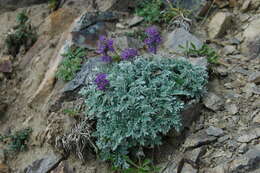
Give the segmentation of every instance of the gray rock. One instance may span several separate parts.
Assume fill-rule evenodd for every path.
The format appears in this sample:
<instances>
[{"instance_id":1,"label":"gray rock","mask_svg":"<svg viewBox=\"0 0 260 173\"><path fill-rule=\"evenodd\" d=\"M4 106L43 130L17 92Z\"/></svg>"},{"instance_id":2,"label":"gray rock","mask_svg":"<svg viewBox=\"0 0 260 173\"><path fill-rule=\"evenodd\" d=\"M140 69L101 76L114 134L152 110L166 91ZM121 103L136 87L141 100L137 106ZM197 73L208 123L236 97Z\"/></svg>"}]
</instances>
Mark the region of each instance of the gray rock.
<instances>
[{"instance_id":1,"label":"gray rock","mask_svg":"<svg viewBox=\"0 0 260 173\"><path fill-rule=\"evenodd\" d=\"M177 172L178 168L178 165L176 165L172 163L170 163L165 169L162 173L179 173Z\"/></svg>"},{"instance_id":2,"label":"gray rock","mask_svg":"<svg viewBox=\"0 0 260 173\"><path fill-rule=\"evenodd\" d=\"M247 98L251 97L254 92L254 87L255 89L256 85L255 83L247 83L243 89L242 88L243 92L247 93L246 94L246 98Z\"/></svg>"},{"instance_id":3,"label":"gray rock","mask_svg":"<svg viewBox=\"0 0 260 173\"><path fill-rule=\"evenodd\" d=\"M11 73L13 69L12 67L12 63L11 58L10 56L3 56L5 57L0 57L0 72L7 73Z\"/></svg>"},{"instance_id":4,"label":"gray rock","mask_svg":"<svg viewBox=\"0 0 260 173\"><path fill-rule=\"evenodd\" d=\"M72 31L75 32L82 31L84 30L90 26L96 24L98 22L112 22L119 19L119 15L117 13L111 12L87 12L83 14L77 19L77 20L74 25Z\"/></svg>"},{"instance_id":5,"label":"gray rock","mask_svg":"<svg viewBox=\"0 0 260 173\"><path fill-rule=\"evenodd\" d=\"M183 163L183 158L184 156L182 152L178 152L178 150L176 154L176 152L171 155L173 156L172 159L168 162L166 163L166 167L165 165L163 171L160 172L162 173L178 173L177 171L179 170L182 164L180 163Z\"/></svg>"},{"instance_id":6,"label":"gray rock","mask_svg":"<svg viewBox=\"0 0 260 173\"><path fill-rule=\"evenodd\" d=\"M195 120L200 116L201 109L202 107L201 103L197 102L199 101L194 100L189 103L188 102L183 112L181 113L182 117L182 121L183 127L190 127L191 125L194 121Z\"/></svg>"},{"instance_id":7,"label":"gray rock","mask_svg":"<svg viewBox=\"0 0 260 173\"><path fill-rule=\"evenodd\" d=\"M224 86L224 87L228 89L232 89L233 87L232 83L228 82L229 83L225 83ZM229 97L225 95L224 97L226 98L230 98Z\"/></svg>"},{"instance_id":8,"label":"gray rock","mask_svg":"<svg viewBox=\"0 0 260 173\"><path fill-rule=\"evenodd\" d=\"M248 26L244 31L243 33L244 41L242 44L242 45L241 49L243 53L248 54L254 57L257 57L257 54L260 53L259 45L260 41L259 35L260 33L260 29L259 31L260 25L260 20L259 16L257 16L253 19L255 20L250 21L249 25Z\"/></svg>"},{"instance_id":9,"label":"gray rock","mask_svg":"<svg viewBox=\"0 0 260 173\"><path fill-rule=\"evenodd\" d=\"M203 57L200 57L196 58L189 58L189 61L194 65L196 65L204 68L207 69L209 64L207 58Z\"/></svg>"},{"instance_id":10,"label":"gray rock","mask_svg":"<svg viewBox=\"0 0 260 173\"><path fill-rule=\"evenodd\" d=\"M225 150L220 149L216 149L214 152L214 153L211 158L215 160L217 164L218 163L223 163L223 161L225 161L232 157L232 152ZM223 146L223 145L224 144L220 145Z\"/></svg>"},{"instance_id":11,"label":"gray rock","mask_svg":"<svg viewBox=\"0 0 260 173\"><path fill-rule=\"evenodd\" d=\"M253 106L253 109L260 109L260 100L258 99L256 100L255 101L252 106ZM258 111L260 114L260 110L257 110L253 112L251 116L252 117L254 117Z\"/></svg>"},{"instance_id":12,"label":"gray rock","mask_svg":"<svg viewBox=\"0 0 260 173\"><path fill-rule=\"evenodd\" d=\"M0 149L0 164L4 164L5 162L5 154L3 149Z\"/></svg>"},{"instance_id":13,"label":"gray rock","mask_svg":"<svg viewBox=\"0 0 260 173\"><path fill-rule=\"evenodd\" d=\"M227 169L227 164L223 163L224 164L221 164L213 168L208 170L207 173L227 173L228 167Z\"/></svg>"},{"instance_id":14,"label":"gray rock","mask_svg":"<svg viewBox=\"0 0 260 173\"><path fill-rule=\"evenodd\" d=\"M245 143L243 143L238 149L238 153L243 154L248 151L248 145Z\"/></svg>"},{"instance_id":15,"label":"gray rock","mask_svg":"<svg viewBox=\"0 0 260 173\"><path fill-rule=\"evenodd\" d=\"M204 96L203 102L206 107L214 111L217 111L221 109L224 103L222 99L218 96L215 94L211 92L209 92L206 96L205 98Z\"/></svg>"},{"instance_id":16,"label":"gray rock","mask_svg":"<svg viewBox=\"0 0 260 173\"><path fill-rule=\"evenodd\" d=\"M230 151L232 152L236 151L239 146L239 143L237 141L233 140L228 140L226 143L226 145L229 150Z\"/></svg>"},{"instance_id":17,"label":"gray rock","mask_svg":"<svg viewBox=\"0 0 260 173\"><path fill-rule=\"evenodd\" d=\"M228 42L232 45L237 45L241 44L241 41L239 39L232 37L234 38L229 39Z\"/></svg>"},{"instance_id":18,"label":"gray rock","mask_svg":"<svg viewBox=\"0 0 260 173\"><path fill-rule=\"evenodd\" d=\"M62 157L58 155L51 154L41 159L37 160L32 163L32 165L31 165L26 168L25 167L24 173L47 173L49 172L57 166L58 166L58 165L62 159Z\"/></svg>"},{"instance_id":19,"label":"gray rock","mask_svg":"<svg viewBox=\"0 0 260 173\"><path fill-rule=\"evenodd\" d=\"M194 163L198 164L200 159L206 152L206 147L202 146L203 147L196 148L192 150L185 152L185 158L192 161Z\"/></svg>"},{"instance_id":20,"label":"gray rock","mask_svg":"<svg viewBox=\"0 0 260 173\"><path fill-rule=\"evenodd\" d=\"M260 37L257 38L253 40L248 42L247 49L248 47L249 54L252 59L256 58L260 58L260 45L259 47L260 43Z\"/></svg>"},{"instance_id":21,"label":"gray rock","mask_svg":"<svg viewBox=\"0 0 260 173\"><path fill-rule=\"evenodd\" d=\"M137 25L141 23L144 19L143 17L138 16L134 16L133 18L128 20L127 23L129 27L132 27Z\"/></svg>"},{"instance_id":22,"label":"gray rock","mask_svg":"<svg viewBox=\"0 0 260 173\"><path fill-rule=\"evenodd\" d=\"M257 169L253 171L247 172L250 173L260 173L260 168L258 169Z\"/></svg>"},{"instance_id":23,"label":"gray rock","mask_svg":"<svg viewBox=\"0 0 260 173\"><path fill-rule=\"evenodd\" d=\"M251 82L256 83L256 84L260 83L260 71L258 71L253 73L249 76L248 81Z\"/></svg>"},{"instance_id":24,"label":"gray rock","mask_svg":"<svg viewBox=\"0 0 260 173\"><path fill-rule=\"evenodd\" d=\"M203 43L196 37L184 29L183 28L180 28L176 29L168 35L165 43L164 44L165 48L166 48L171 52L181 53L185 50L179 46L185 47L190 48L192 42L196 47L196 48L200 49L202 47Z\"/></svg>"},{"instance_id":25,"label":"gray rock","mask_svg":"<svg viewBox=\"0 0 260 173\"><path fill-rule=\"evenodd\" d=\"M238 111L238 107L234 104L228 104L226 105L225 106L226 110L231 114L233 115L237 113Z\"/></svg>"},{"instance_id":26,"label":"gray rock","mask_svg":"<svg viewBox=\"0 0 260 173\"><path fill-rule=\"evenodd\" d=\"M135 2L137 1L133 0L105 0L107 1L101 0L95 0L95 4L96 3L99 10L102 11L126 11L130 10L127 8L131 7L135 7Z\"/></svg>"},{"instance_id":27,"label":"gray rock","mask_svg":"<svg viewBox=\"0 0 260 173\"><path fill-rule=\"evenodd\" d=\"M87 4L86 1L86 0L58 0L61 2L58 4L58 8L67 8L76 9L78 13L79 14L80 14L86 11L95 11L97 7L96 2L96 1L87 0Z\"/></svg>"},{"instance_id":28,"label":"gray rock","mask_svg":"<svg viewBox=\"0 0 260 173\"><path fill-rule=\"evenodd\" d=\"M260 87L258 86L256 86L252 88L252 92L255 94L260 95Z\"/></svg>"},{"instance_id":29,"label":"gray rock","mask_svg":"<svg viewBox=\"0 0 260 173\"><path fill-rule=\"evenodd\" d=\"M207 130L206 128L206 133L210 136L212 136L219 137L224 135L224 131L222 129L214 127L215 126L210 126Z\"/></svg>"},{"instance_id":30,"label":"gray rock","mask_svg":"<svg viewBox=\"0 0 260 173\"><path fill-rule=\"evenodd\" d=\"M223 53L223 54L227 55L231 55L239 53L238 52L235 47L235 46L228 45L224 47L222 51Z\"/></svg>"},{"instance_id":31,"label":"gray rock","mask_svg":"<svg viewBox=\"0 0 260 173\"><path fill-rule=\"evenodd\" d=\"M81 71L76 74L75 78L66 84L63 90L63 92L70 92L79 89L80 87L88 85L89 83L93 81L95 75L99 72L99 68L101 68L104 64L100 61L101 60L97 57L93 58L89 58L87 62L82 66Z\"/></svg>"},{"instance_id":32,"label":"gray rock","mask_svg":"<svg viewBox=\"0 0 260 173\"><path fill-rule=\"evenodd\" d=\"M260 2L259 0L252 0L250 6L251 4L250 9L251 10L257 10L258 9L257 13L258 12L259 12ZM258 13L258 14L259 14L259 13Z\"/></svg>"},{"instance_id":33,"label":"gray rock","mask_svg":"<svg viewBox=\"0 0 260 173\"><path fill-rule=\"evenodd\" d=\"M114 12L87 12L82 15L75 21L73 25L71 34L73 43L77 45L78 46L87 48L93 50L97 48L97 43L100 35L106 35L107 31L108 31L113 27L110 25L113 25L112 22L118 20L120 15Z\"/></svg>"},{"instance_id":34,"label":"gray rock","mask_svg":"<svg viewBox=\"0 0 260 173\"><path fill-rule=\"evenodd\" d=\"M216 73L217 73L222 76L225 77L228 75L229 71L226 67L222 66L219 66L215 68Z\"/></svg>"},{"instance_id":35,"label":"gray rock","mask_svg":"<svg viewBox=\"0 0 260 173\"><path fill-rule=\"evenodd\" d=\"M217 138L213 136L208 136L206 132L204 131L200 131L187 137L185 142L183 146L188 149L190 148L194 148L209 144L215 141L216 141Z\"/></svg>"},{"instance_id":36,"label":"gray rock","mask_svg":"<svg viewBox=\"0 0 260 173\"><path fill-rule=\"evenodd\" d=\"M234 67L236 68L232 69L232 72L236 72L240 73L244 75L250 75L250 72L249 71L244 69L245 68L238 67Z\"/></svg>"},{"instance_id":37,"label":"gray rock","mask_svg":"<svg viewBox=\"0 0 260 173\"><path fill-rule=\"evenodd\" d=\"M215 14L208 25L208 31L209 37L213 39L214 38L222 37L225 33L231 26L232 16L232 14L228 12L219 12Z\"/></svg>"},{"instance_id":38,"label":"gray rock","mask_svg":"<svg viewBox=\"0 0 260 173\"><path fill-rule=\"evenodd\" d=\"M249 20L251 16L248 14L242 14L238 16L240 21L243 23L248 22L248 20ZM242 41L241 37L239 37L239 40Z\"/></svg>"},{"instance_id":39,"label":"gray rock","mask_svg":"<svg viewBox=\"0 0 260 173\"><path fill-rule=\"evenodd\" d=\"M181 173L198 173L198 170L193 168L190 164L185 163L181 171Z\"/></svg>"},{"instance_id":40,"label":"gray rock","mask_svg":"<svg viewBox=\"0 0 260 173\"><path fill-rule=\"evenodd\" d=\"M126 25L125 25L122 23L117 23L116 26L116 28L122 29L126 29L127 28Z\"/></svg>"},{"instance_id":41,"label":"gray rock","mask_svg":"<svg viewBox=\"0 0 260 173\"><path fill-rule=\"evenodd\" d=\"M230 139L230 136L228 135L224 135L226 136L223 136L219 138L218 137L218 142L221 143L225 142L226 140Z\"/></svg>"},{"instance_id":42,"label":"gray rock","mask_svg":"<svg viewBox=\"0 0 260 173\"><path fill-rule=\"evenodd\" d=\"M251 1L252 0L245 0L241 8L242 13L243 12L246 12L248 9L250 5Z\"/></svg>"},{"instance_id":43,"label":"gray rock","mask_svg":"<svg viewBox=\"0 0 260 173\"><path fill-rule=\"evenodd\" d=\"M6 103L2 103L0 100L0 117L1 119L3 115L4 117L4 115L7 110L8 106Z\"/></svg>"},{"instance_id":44,"label":"gray rock","mask_svg":"<svg viewBox=\"0 0 260 173\"><path fill-rule=\"evenodd\" d=\"M251 147L245 154L240 157L237 158L231 162L230 167L230 173L242 173L250 171L254 171L255 169L259 169L260 167L260 144L257 145L252 147Z\"/></svg>"},{"instance_id":45,"label":"gray rock","mask_svg":"<svg viewBox=\"0 0 260 173\"><path fill-rule=\"evenodd\" d=\"M258 124L260 125L260 112L257 112L259 113L255 115L253 119L253 123ZM260 105L260 104L259 103L259 105Z\"/></svg>"},{"instance_id":46,"label":"gray rock","mask_svg":"<svg viewBox=\"0 0 260 173\"><path fill-rule=\"evenodd\" d=\"M63 2L60 7L67 8L77 9L79 12L90 11L103 11L101 12L108 11L129 11L129 6L131 9L131 7L133 8L135 4L135 1L131 0L90 0L59 0Z\"/></svg>"},{"instance_id":47,"label":"gray rock","mask_svg":"<svg viewBox=\"0 0 260 173\"><path fill-rule=\"evenodd\" d=\"M232 99L230 100L234 99L237 99L241 97L242 96L236 93L236 92L231 90L232 91L228 91L227 94L226 92L224 97L227 99ZM232 86L229 88L227 89L232 89L233 87ZM231 82L230 85L232 85Z\"/></svg>"},{"instance_id":48,"label":"gray rock","mask_svg":"<svg viewBox=\"0 0 260 173\"><path fill-rule=\"evenodd\" d=\"M66 161L64 161L60 162L60 163L57 168L56 168L49 173L76 173L74 172L76 171L71 169Z\"/></svg>"},{"instance_id":49,"label":"gray rock","mask_svg":"<svg viewBox=\"0 0 260 173\"><path fill-rule=\"evenodd\" d=\"M123 50L127 48L132 48L139 49L144 47L144 44L139 40L135 39L131 37L125 36L121 36L123 37L117 37L114 41L114 46L116 49Z\"/></svg>"},{"instance_id":50,"label":"gray rock","mask_svg":"<svg viewBox=\"0 0 260 173\"><path fill-rule=\"evenodd\" d=\"M243 143L247 143L253 140L254 139L256 139L260 137L260 127L254 127L256 128L251 127L249 130L243 131L237 139L237 141Z\"/></svg>"},{"instance_id":51,"label":"gray rock","mask_svg":"<svg viewBox=\"0 0 260 173\"><path fill-rule=\"evenodd\" d=\"M17 8L19 8L29 6L36 4L39 4L48 2L48 0L0 0L0 9L13 10Z\"/></svg>"},{"instance_id":52,"label":"gray rock","mask_svg":"<svg viewBox=\"0 0 260 173\"><path fill-rule=\"evenodd\" d=\"M245 87L244 86L243 90L246 94L247 99L248 98L252 96L252 94L255 94L260 95L260 87L254 83L247 83Z\"/></svg>"}]
</instances>

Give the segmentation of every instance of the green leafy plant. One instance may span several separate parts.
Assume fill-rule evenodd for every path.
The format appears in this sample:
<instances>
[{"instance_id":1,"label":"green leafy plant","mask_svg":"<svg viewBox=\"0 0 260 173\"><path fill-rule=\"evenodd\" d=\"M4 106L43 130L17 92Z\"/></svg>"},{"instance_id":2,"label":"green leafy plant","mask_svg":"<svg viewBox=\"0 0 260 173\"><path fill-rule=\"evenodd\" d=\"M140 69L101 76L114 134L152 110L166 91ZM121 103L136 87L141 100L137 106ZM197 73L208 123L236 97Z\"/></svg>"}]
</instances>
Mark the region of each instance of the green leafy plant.
<instances>
[{"instance_id":1,"label":"green leafy plant","mask_svg":"<svg viewBox=\"0 0 260 173\"><path fill-rule=\"evenodd\" d=\"M58 4L58 0L49 0L49 8L53 10L55 10Z\"/></svg>"},{"instance_id":2,"label":"green leafy plant","mask_svg":"<svg viewBox=\"0 0 260 173\"><path fill-rule=\"evenodd\" d=\"M29 19L29 17L27 16L25 11L22 12L18 14L17 13L16 20L20 26L21 25L22 25L26 23Z\"/></svg>"},{"instance_id":3,"label":"green leafy plant","mask_svg":"<svg viewBox=\"0 0 260 173\"><path fill-rule=\"evenodd\" d=\"M190 13L190 11L182 8L176 7L178 6L173 6L171 2L167 0L167 4L166 6L163 0L143 0L141 1L140 1L136 9L136 13L139 17L140 16L144 17L144 20L149 23L163 23L163 22L167 23L180 16L180 17L184 17L189 15Z\"/></svg>"},{"instance_id":4,"label":"green leafy plant","mask_svg":"<svg viewBox=\"0 0 260 173\"><path fill-rule=\"evenodd\" d=\"M31 128L27 128L19 131L17 131L13 134L7 135L1 135L0 133L0 142L6 143L8 147L8 151L12 151L17 152L23 151L27 149L27 143L30 135L32 131L32 129Z\"/></svg>"},{"instance_id":5,"label":"green leafy plant","mask_svg":"<svg viewBox=\"0 0 260 173\"><path fill-rule=\"evenodd\" d=\"M71 109L64 109L63 111L64 113L69 115L70 116L74 117L78 116L79 112L80 114L79 110Z\"/></svg>"},{"instance_id":6,"label":"green leafy plant","mask_svg":"<svg viewBox=\"0 0 260 173\"><path fill-rule=\"evenodd\" d=\"M183 52L186 56L199 57L206 57L209 63L214 64L218 64L219 55L217 53L214 49L205 44L202 44L204 45L200 48L198 48L192 43L191 42L189 47L189 45L187 42L186 47L180 46L183 50Z\"/></svg>"},{"instance_id":7,"label":"green leafy plant","mask_svg":"<svg viewBox=\"0 0 260 173\"><path fill-rule=\"evenodd\" d=\"M81 48L69 48L67 52L68 53L66 53L62 55L64 58L58 69L57 74L58 79L60 79L65 81L69 81L73 79L78 71L79 71L81 67L84 60L85 59L83 59L86 54L85 49Z\"/></svg>"},{"instance_id":8,"label":"green leafy plant","mask_svg":"<svg viewBox=\"0 0 260 173\"><path fill-rule=\"evenodd\" d=\"M99 82L106 82L107 90L99 90L94 83L82 89L80 93L85 97L85 103L87 107L86 116L96 122L96 131L92 134L97 139L96 144L100 151L100 155L102 159L111 161L115 167L128 168L129 164L125 158L125 155L129 155L132 149L139 149L145 147L153 147L162 143L162 136L172 129L180 130L182 126L181 113L185 106L186 102L192 99L199 99L203 94L207 80L207 73L200 67L191 65L189 62L182 60L153 57L152 54L150 58L138 57L131 61L122 61L118 63L111 64L107 70L108 75Z\"/></svg>"},{"instance_id":9,"label":"green leafy plant","mask_svg":"<svg viewBox=\"0 0 260 173\"><path fill-rule=\"evenodd\" d=\"M139 163L137 164L131 160L127 157L126 158L127 162L132 166L130 168L122 169L121 169L117 167L113 168L114 171L122 173L159 173L159 172L161 168L157 167L153 165L151 160L147 159L146 159L143 161L139 161Z\"/></svg>"},{"instance_id":10,"label":"green leafy plant","mask_svg":"<svg viewBox=\"0 0 260 173\"><path fill-rule=\"evenodd\" d=\"M139 16L145 17L144 18L144 20L149 23L157 23L161 22L161 13L163 5L163 4L162 0L143 0L141 1L140 1L136 10L136 14Z\"/></svg>"},{"instance_id":11,"label":"green leafy plant","mask_svg":"<svg viewBox=\"0 0 260 173\"><path fill-rule=\"evenodd\" d=\"M112 60L116 62L122 61L121 60L121 59L120 55L119 55L115 53L112 57Z\"/></svg>"},{"instance_id":12,"label":"green leafy plant","mask_svg":"<svg viewBox=\"0 0 260 173\"><path fill-rule=\"evenodd\" d=\"M28 17L24 11L20 13L19 13L16 18L18 25L15 26L12 31L8 33L6 38L5 41L5 42L7 46L8 53L14 56L15 56L18 54L21 47L24 46L27 51L33 44L34 44L37 39L36 29L32 26L30 22Z\"/></svg>"}]
</instances>

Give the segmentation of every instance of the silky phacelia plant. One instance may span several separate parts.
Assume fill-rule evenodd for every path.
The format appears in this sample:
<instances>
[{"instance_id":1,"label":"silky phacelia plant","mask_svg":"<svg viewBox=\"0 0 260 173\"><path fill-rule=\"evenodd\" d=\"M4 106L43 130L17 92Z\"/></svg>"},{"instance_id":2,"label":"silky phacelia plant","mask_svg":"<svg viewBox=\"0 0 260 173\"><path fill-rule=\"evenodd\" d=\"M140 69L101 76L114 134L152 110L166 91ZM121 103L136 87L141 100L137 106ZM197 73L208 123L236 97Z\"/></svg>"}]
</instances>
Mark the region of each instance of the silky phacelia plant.
<instances>
[{"instance_id":1,"label":"silky phacelia plant","mask_svg":"<svg viewBox=\"0 0 260 173\"><path fill-rule=\"evenodd\" d=\"M95 81L94 79L94 83L97 85L97 89L103 91L104 91L108 88L109 84L109 80L107 80L107 74L103 73L101 73L97 75Z\"/></svg>"},{"instance_id":2,"label":"silky phacelia plant","mask_svg":"<svg viewBox=\"0 0 260 173\"><path fill-rule=\"evenodd\" d=\"M180 130L182 127L182 119L181 112L185 109L185 104L194 99L200 99L204 93L207 82L207 73L203 67L195 66L184 60L172 59L165 57L155 57L151 55L148 59L141 56L135 58L131 61L121 61L118 63L114 63L107 69L102 69L105 73L98 76L95 83L100 85L98 91L96 85L92 84L87 86L81 90L81 94L85 96L85 103L87 106L86 116L90 119L96 122L95 130L92 135L96 138L96 145L100 151L100 155L103 160L108 160L112 162L114 166L119 167L126 168L130 165L127 162L126 157L133 149L147 147L151 148L161 144L163 135L167 134L172 129ZM101 91L108 86L105 92Z\"/></svg>"},{"instance_id":3,"label":"silky phacelia plant","mask_svg":"<svg viewBox=\"0 0 260 173\"><path fill-rule=\"evenodd\" d=\"M131 48L127 48L123 50L121 54L121 59L124 60L130 60L137 56L138 54L138 53L137 49Z\"/></svg>"},{"instance_id":4,"label":"silky phacelia plant","mask_svg":"<svg viewBox=\"0 0 260 173\"><path fill-rule=\"evenodd\" d=\"M145 31L145 32L147 36L147 37L144 41L148 48L148 50L152 53L156 54L157 52L157 48L159 44L160 44L162 40L160 34L158 30L155 26L152 26L148 28Z\"/></svg>"},{"instance_id":5,"label":"silky phacelia plant","mask_svg":"<svg viewBox=\"0 0 260 173\"><path fill-rule=\"evenodd\" d=\"M112 62L112 57L107 53L112 52L114 52L115 51L113 45L114 41L112 39L108 39L108 38L104 36L100 36L99 40L97 53L101 54L102 55L101 58L102 61L108 63Z\"/></svg>"}]
</instances>

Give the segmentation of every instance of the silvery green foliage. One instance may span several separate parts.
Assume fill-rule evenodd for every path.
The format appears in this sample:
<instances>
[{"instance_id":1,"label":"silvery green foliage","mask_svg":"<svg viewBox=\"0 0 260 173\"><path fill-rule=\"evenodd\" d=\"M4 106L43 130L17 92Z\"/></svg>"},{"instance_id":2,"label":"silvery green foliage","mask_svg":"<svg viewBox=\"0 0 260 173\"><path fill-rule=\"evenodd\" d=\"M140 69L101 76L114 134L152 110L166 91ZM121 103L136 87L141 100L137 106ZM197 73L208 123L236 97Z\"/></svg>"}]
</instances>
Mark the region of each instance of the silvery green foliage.
<instances>
[{"instance_id":1,"label":"silvery green foliage","mask_svg":"<svg viewBox=\"0 0 260 173\"><path fill-rule=\"evenodd\" d=\"M132 61L121 61L120 63L112 65L107 73L110 84L109 89L105 91L99 91L94 84L82 89L81 93L86 97L86 104L87 108L86 115L97 122L94 134L97 140L96 143L100 151L101 157L105 160L111 160L115 166L124 167L128 167L125 157L129 152L131 148L150 147L161 144L161 137L173 128L179 131L182 125L180 113L184 108L186 102L192 99L199 99L203 94L207 80L207 74L204 69L192 65L188 62L184 60L180 60L164 58L147 58L139 57Z\"/></svg>"}]
</instances>

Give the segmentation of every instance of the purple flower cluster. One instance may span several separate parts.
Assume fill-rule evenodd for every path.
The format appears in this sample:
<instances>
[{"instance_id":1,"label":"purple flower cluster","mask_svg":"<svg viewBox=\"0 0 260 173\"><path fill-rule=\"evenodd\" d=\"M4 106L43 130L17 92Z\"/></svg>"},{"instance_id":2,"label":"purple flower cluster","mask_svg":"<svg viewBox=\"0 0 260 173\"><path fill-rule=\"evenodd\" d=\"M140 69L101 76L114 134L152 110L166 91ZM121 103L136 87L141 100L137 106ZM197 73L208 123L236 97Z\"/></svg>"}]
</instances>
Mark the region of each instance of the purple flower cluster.
<instances>
[{"instance_id":1,"label":"purple flower cluster","mask_svg":"<svg viewBox=\"0 0 260 173\"><path fill-rule=\"evenodd\" d=\"M147 35L147 37L144 42L146 42L144 43L148 46L148 50L153 53L156 54L157 52L157 48L158 44L160 44L162 40L161 39L160 33L159 32L155 26L150 26L152 27L147 28L145 31Z\"/></svg>"},{"instance_id":2,"label":"purple flower cluster","mask_svg":"<svg viewBox=\"0 0 260 173\"><path fill-rule=\"evenodd\" d=\"M108 55L108 52L113 52L115 51L113 45L113 41L112 39L108 39L108 38L104 36L100 36L99 40L97 53L102 54L101 60L104 62L108 63L112 62L112 57Z\"/></svg>"},{"instance_id":3,"label":"purple flower cluster","mask_svg":"<svg viewBox=\"0 0 260 173\"><path fill-rule=\"evenodd\" d=\"M126 48L126 49L122 51L121 56L122 59L124 60L128 60L133 59L136 55L137 57L138 53L137 49L130 48Z\"/></svg>"},{"instance_id":4,"label":"purple flower cluster","mask_svg":"<svg viewBox=\"0 0 260 173\"><path fill-rule=\"evenodd\" d=\"M107 80L107 74L103 73L101 73L97 75L94 81L94 82L97 86L97 89L103 91L105 91L109 85L109 80Z\"/></svg>"}]
</instances>

